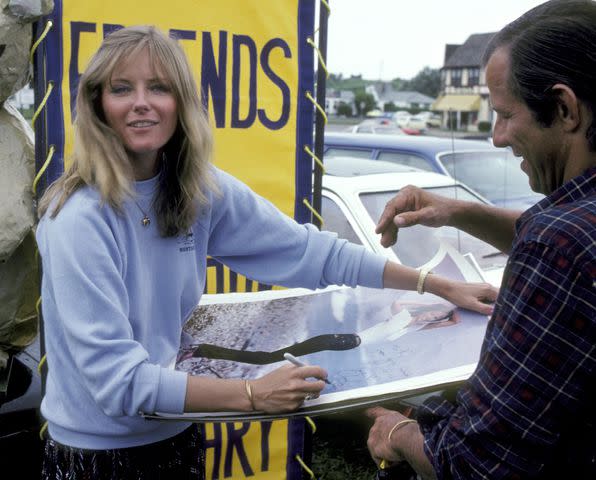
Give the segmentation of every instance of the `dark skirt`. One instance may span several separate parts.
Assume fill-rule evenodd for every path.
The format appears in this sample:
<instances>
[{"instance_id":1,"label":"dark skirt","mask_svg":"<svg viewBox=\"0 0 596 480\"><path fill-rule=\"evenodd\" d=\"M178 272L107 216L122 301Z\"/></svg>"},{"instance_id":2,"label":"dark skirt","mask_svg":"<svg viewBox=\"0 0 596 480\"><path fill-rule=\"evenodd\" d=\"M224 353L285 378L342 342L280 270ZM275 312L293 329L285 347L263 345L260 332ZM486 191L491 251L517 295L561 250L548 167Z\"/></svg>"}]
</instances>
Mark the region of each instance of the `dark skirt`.
<instances>
[{"instance_id":1,"label":"dark skirt","mask_svg":"<svg viewBox=\"0 0 596 480\"><path fill-rule=\"evenodd\" d=\"M152 479L205 480L205 454L203 446L203 432L199 425L194 424L176 436L155 443L136 447L106 450L92 450L75 448L63 445L51 439L46 440L43 457L42 480L147 480Z\"/></svg>"}]
</instances>

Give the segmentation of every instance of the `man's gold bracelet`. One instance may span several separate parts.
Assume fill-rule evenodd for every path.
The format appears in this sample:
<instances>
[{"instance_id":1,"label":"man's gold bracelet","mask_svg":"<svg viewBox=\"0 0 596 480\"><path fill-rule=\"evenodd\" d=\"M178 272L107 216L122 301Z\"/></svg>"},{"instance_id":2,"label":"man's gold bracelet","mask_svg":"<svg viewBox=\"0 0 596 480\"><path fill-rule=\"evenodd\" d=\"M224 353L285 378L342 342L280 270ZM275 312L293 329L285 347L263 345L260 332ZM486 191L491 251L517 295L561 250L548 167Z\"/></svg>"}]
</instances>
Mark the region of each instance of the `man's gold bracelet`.
<instances>
[{"instance_id":1,"label":"man's gold bracelet","mask_svg":"<svg viewBox=\"0 0 596 480\"><path fill-rule=\"evenodd\" d=\"M393 433L403 426L407 424L413 423L417 423L417 421L413 419L405 419L396 423L391 429L388 434L388 435L387 439L390 444L391 440L391 437Z\"/></svg>"}]
</instances>

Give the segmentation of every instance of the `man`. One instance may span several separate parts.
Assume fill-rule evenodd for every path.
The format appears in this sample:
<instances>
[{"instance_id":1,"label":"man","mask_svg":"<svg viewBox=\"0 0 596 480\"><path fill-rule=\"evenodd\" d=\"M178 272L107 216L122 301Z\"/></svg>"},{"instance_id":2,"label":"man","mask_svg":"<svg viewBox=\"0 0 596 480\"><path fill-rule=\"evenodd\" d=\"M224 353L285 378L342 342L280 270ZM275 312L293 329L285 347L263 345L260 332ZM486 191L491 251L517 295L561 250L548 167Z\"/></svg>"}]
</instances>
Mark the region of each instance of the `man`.
<instances>
[{"instance_id":1,"label":"man","mask_svg":"<svg viewBox=\"0 0 596 480\"><path fill-rule=\"evenodd\" d=\"M406 188L388 203L377 227L385 247L397 241L397 229L417 224L432 226L451 225L471 233L510 254L499 297L487 329L477 369L458 392L454 402L434 397L421 404L416 423L401 423L406 417L378 406L367 412L374 421L367 444L375 461L397 462L405 459L423 478L490 479L573 479L596 478L596 434L595 423L596 391L596 260L596 3L588 0L551 0L531 10L493 36L484 58L490 99L497 116L493 139L495 146L510 147L522 159L521 166L534 190L548 197L522 214L486 206L442 198L413 187Z\"/></svg>"}]
</instances>

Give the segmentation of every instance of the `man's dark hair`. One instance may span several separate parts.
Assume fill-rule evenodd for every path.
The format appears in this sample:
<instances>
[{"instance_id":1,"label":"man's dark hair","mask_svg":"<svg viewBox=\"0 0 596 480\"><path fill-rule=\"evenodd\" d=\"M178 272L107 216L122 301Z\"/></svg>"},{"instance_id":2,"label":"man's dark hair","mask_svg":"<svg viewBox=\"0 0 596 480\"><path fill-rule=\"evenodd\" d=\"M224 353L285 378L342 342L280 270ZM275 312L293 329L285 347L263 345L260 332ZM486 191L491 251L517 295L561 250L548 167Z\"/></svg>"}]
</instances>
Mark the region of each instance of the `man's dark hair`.
<instances>
[{"instance_id":1,"label":"man's dark hair","mask_svg":"<svg viewBox=\"0 0 596 480\"><path fill-rule=\"evenodd\" d=\"M592 122L587 131L587 137L591 151L596 151L596 3L592 0L551 0L530 10L495 34L484 53L483 63L485 67L494 51L502 46L510 50L510 72L509 85L513 94L524 101L542 127L549 127L554 120L557 106L557 93L552 91L552 86L558 83L567 85L591 112Z\"/></svg>"}]
</instances>

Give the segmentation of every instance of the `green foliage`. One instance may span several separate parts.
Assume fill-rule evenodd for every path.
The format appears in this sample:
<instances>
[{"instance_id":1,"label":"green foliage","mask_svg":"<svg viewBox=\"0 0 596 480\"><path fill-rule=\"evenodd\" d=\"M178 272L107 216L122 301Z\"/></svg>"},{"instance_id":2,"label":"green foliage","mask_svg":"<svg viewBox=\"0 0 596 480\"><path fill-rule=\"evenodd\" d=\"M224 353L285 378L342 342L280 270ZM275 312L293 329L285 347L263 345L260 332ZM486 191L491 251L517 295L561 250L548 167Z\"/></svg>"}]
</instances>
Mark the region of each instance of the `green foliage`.
<instances>
[{"instance_id":1,"label":"green foliage","mask_svg":"<svg viewBox=\"0 0 596 480\"><path fill-rule=\"evenodd\" d=\"M355 91L358 90L364 90L366 86L367 86L375 82L371 80L364 80L361 75L353 76L345 78L341 75L330 74L329 78L326 81L326 88L330 89L347 90Z\"/></svg>"},{"instance_id":2,"label":"green foliage","mask_svg":"<svg viewBox=\"0 0 596 480\"><path fill-rule=\"evenodd\" d=\"M353 113L352 111L352 107L344 102L340 102L337 107L337 113L338 115L342 115L347 117L351 117Z\"/></svg>"},{"instance_id":3,"label":"green foliage","mask_svg":"<svg viewBox=\"0 0 596 480\"><path fill-rule=\"evenodd\" d=\"M478 129L479 132L483 132L483 133L492 131L491 130L491 126L492 128L491 122L487 121L479 121L477 125Z\"/></svg>"},{"instance_id":4,"label":"green foliage","mask_svg":"<svg viewBox=\"0 0 596 480\"><path fill-rule=\"evenodd\" d=\"M440 71L437 69L433 69L427 66L422 69L415 77L408 81L405 81L401 90L417 91L418 92L433 97L437 97L440 91L441 85Z\"/></svg>"},{"instance_id":5,"label":"green foliage","mask_svg":"<svg viewBox=\"0 0 596 480\"><path fill-rule=\"evenodd\" d=\"M398 107L392 102L389 102L384 105L384 111L387 112L394 112L398 111Z\"/></svg>"},{"instance_id":6,"label":"green foliage","mask_svg":"<svg viewBox=\"0 0 596 480\"><path fill-rule=\"evenodd\" d=\"M394 90L399 91L407 90L408 89L403 86L409 81L400 78L396 78L392 80L391 81L391 85Z\"/></svg>"},{"instance_id":7,"label":"green foliage","mask_svg":"<svg viewBox=\"0 0 596 480\"><path fill-rule=\"evenodd\" d=\"M355 103L358 115L361 116L374 109L378 107L377 106L373 96L370 94L364 92L363 90L360 90L355 93Z\"/></svg>"},{"instance_id":8,"label":"green foliage","mask_svg":"<svg viewBox=\"0 0 596 480\"><path fill-rule=\"evenodd\" d=\"M409 80L398 78L391 80L391 85L394 90L399 91L415 91L433 97L437 97L440 91L441 82L440 75L440 70L431 68L427 66L422 69L415 77ZM341 74L331 74L326 82L326 87L341 90L350 90L355 92L359 90L364 91L366 86L376 83L376 81L363 79L361 75L353 75L348 78L344 78Z\"/></svg>"}]
</instances>

